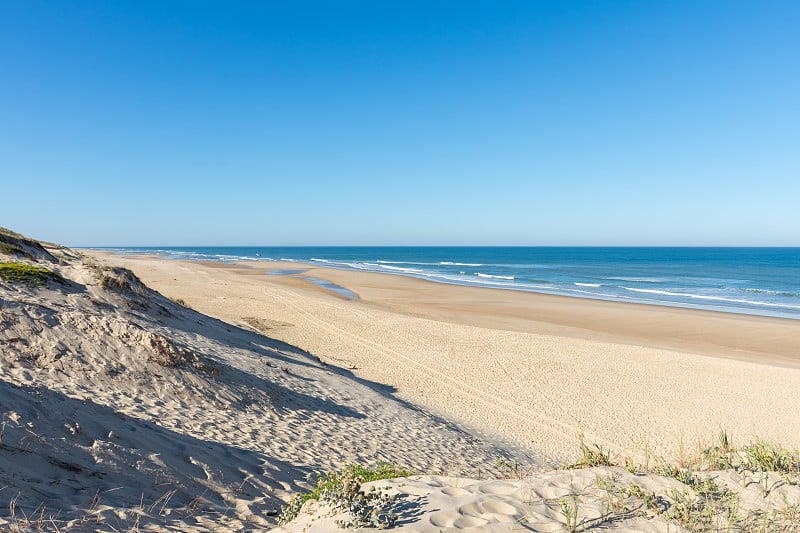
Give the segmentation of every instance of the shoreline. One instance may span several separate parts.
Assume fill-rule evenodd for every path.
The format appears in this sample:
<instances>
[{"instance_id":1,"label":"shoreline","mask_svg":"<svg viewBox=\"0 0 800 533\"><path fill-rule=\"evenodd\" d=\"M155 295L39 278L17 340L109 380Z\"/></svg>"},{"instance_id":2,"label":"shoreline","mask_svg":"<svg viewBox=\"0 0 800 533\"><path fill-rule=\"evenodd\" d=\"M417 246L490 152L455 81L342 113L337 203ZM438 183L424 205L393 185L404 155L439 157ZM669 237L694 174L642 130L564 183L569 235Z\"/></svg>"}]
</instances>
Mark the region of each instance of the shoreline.
<instances>
[{"instance_id":1,"label":"shoreline","mask_svg":"<svg viewBox=\"0 0 800 533\"><path fill-rule=\"evenodd\" d=\"M282 278L298 278L311 275L339 286L358 295L363 302L387 310L444 322L528 333L539 333L691 352L717 357L800 369L800 341L800 321L795 319L634 302L627 302L485 287L442 283L400 274L365 272L323 267L307 263L289 263L293 269L305 268L303 274L278 275L274 281L280 283ZM266 268L260 262L241 261L242 265L255 269ZM296 282L286 282L296 287ZM312 288L325 292L318 286Z\"/></svg>"},{"instance_id":2,"label":"shoreline","mask_svg":"<svg viewBox=\"0 0 800 533\"><path fill-rule=\"evenodd\" d=\"M216 262L229 264L248 263L267 268L273 264L302 264L309 268L331 269L352 272L390 275L453 286L489 289L582 299L714 312L718 313L787 319L800 321L800 305L747 299L742 300L743 296L726 296L703 294L702 288L664 287L631 288L620 284L624 279L631 282L644 281L662 282L643 278L609 277L602 276L591 283L581 274L569 283L562 279L548 279L515 281L516 272L511 276L475 272L476 278L468 275L472 269L458 273L441 271L425 266L412 268L407 265L441 265L479 268L514 265L475 264L444 261L436 263L419 263L399 260L329 259L304 258L300 259L277 258L285 253L270 254L274 257L261 257L260 253L248 254L260 247L211 247L207 249L218 253L177 248L171 251L167 249L134 248L86 248L123 255L137 255L156 256L166 259ZM749 293L790 294L764 289L743 289ZM644 249L686 250L686 247L640 247ZM793 247L769 247L765 250L794 250ZM664 272L655 272L656 278L673 276ZM586 249L592 247L555 247L559 249ZM596 247L600 250L616 249L613 247ZM588 287L596 288L605 287L600 293ZM715 247L722 250L737 249L728 247ZM754 250L750 247L740 247L741 250ZM234 251L246 254L237 255Z\"/></svg>"},{"instance_id":3,"label":"shoreline","mask_svg":"<svg viewBox=\"0 0 800 533\"><path fill-rule=\"evenodd\" d=\"M184 299L195 309L235 324L250 321L265 335L302 348L363 378L394 388L398 397L457 422L489 431L554 458L573 454L580 435L621 454L678 457L678 443L690 449L713 438L721 428L740 440L752 435L800 446L800 424L790 413L800 401L800 359L794 339L800 338L800 322L793 320L442 284L396 275L321 268L317 265L244 261L234 264L88 252L105 260L129 268L162 294ZM305 275L335 283L359 295L359 301L348 300L299 277ZM266 276L269 270L303 268L303 274Z\"/></svg>"},{"instance_id":4,"label":"shoreline","mask_svg":"<svg viewBox=\"0 0 800 533\"><path fill-rule=\"evenodd\" d=\"M373 305L381 309L443 322L528 333L538 333L696 353L709 356L800 369L800 343L792 342L800 336L800 319L649 303L631 302L433 281L399 273L379 273L322 266L314 263L286 261L274 262L241 260L234 262L199 259L172 259L159 254L130 255L102 252L113 258L139 257L163 261L198 263L212 268L264 270L267 274L287 270L287 274L270 275L271 282L343 297L334 290L321 287L318 281L328 282L354 294L364 305Z\"/></svg>"}]
</instances>

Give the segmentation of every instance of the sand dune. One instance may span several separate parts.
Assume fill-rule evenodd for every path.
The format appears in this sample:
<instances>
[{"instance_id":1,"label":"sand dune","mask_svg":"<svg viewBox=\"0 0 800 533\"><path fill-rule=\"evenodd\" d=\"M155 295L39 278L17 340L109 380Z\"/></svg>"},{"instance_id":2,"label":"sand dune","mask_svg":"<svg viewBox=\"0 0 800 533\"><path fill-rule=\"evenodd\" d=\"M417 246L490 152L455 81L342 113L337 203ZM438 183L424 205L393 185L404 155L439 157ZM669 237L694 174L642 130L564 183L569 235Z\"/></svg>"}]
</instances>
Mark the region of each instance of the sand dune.
<instances>
[{"instance_id":1,"label":"sand dune","mask_svg":"<svg viewBox=\"0 0 800 533\"><path fill-rule=\"evenodd\" d=\"M50 266L66 278L64 284L50 282L41 287L0 281L0 380L0 412L3 416L0 499L15 502L17 517L45 507L61 526L86 522L105 530L126 529L138 523L184 531L223 522L232 529L273 523L281 504L303 486L312 473L335 468L349 461L391 460L423 471L444 470L456 455L464 472L512 453L393 398L389 388L361 380L286 344L203 315L171 301L145 287L130 272L108 269L76 259ZM519 460L534 461L533 454L520 453Z\"/></svg>"},{"instance_id":2,"label":"sand dune","mask_svg":"<svg viewBox=\"0 0 800 533\"><path fill-rule=\"evenodd\" d=\"M423 476L375 482L365 485L365 491L375 488L395 497L395 507L399 513L397 528L405 532L436 533L443 531L499 532L518 531L556 532L593 530L627 532L654 532L685 531L679 520L658 515L652 510L668 504L664 494L684 493L686 485L674 479L652 475L634 475L619 467L596 467L588 469L546 472L520 479L479 480L437 476ZM337 520L346 519L347 513L311 501L291 526L277 531L319 533L337 530ZM725 472L709 473L711 481L738 493L749 508L781 507L783 495L767 502L756 489L742 489L738 479ZM713 518L710 522L689 524L689 529L727 531L727 522ZM797 526L774 519L766 523L766 531L794 531ZM792 485L783 493L791 502L800 498L800 488ZM648 504L634 495L648 494L652 497ZM748 527L759 528L764 526L755 520Z\"/></svg>"}]
</instances>

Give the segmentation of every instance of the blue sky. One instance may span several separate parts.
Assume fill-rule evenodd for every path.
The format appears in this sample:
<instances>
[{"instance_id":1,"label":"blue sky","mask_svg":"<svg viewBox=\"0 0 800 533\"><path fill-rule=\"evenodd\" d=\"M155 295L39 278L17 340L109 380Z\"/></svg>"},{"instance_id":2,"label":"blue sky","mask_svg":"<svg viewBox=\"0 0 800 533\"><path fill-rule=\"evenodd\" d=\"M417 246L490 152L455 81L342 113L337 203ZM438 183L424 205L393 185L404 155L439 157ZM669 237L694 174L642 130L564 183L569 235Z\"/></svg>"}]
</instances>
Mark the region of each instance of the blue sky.
<instances>
[{"instance_id":1,"label":"blue sky","mask_svg":"<svg viewBox=\"0 0 800 533\"><path fill-rule=\"evenodd\" d=\"M0 224L35 237L75 245L438 245L800 245L800 2L674 1L365 2L39 1L0 2Z\"/></svg>"}]
</instances>

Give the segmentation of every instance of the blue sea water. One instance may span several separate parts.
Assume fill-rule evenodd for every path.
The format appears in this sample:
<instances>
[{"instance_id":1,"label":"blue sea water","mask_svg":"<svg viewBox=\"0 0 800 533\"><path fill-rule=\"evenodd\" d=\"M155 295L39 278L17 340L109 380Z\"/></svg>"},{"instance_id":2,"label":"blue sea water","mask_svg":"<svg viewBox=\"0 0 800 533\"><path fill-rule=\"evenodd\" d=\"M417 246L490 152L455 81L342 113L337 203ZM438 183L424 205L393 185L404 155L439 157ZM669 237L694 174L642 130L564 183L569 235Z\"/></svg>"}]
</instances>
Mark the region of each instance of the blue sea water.
<instances>
[{"instance_id":1,"label":"blue sea water","mask_svg":"<svg viewBox=\"0 0 800 533\"><path fill-rule=\"evenodd\" d=\"M327 267L411 276L437 282L599 299L684 307L800 319L800 248L761 248L571 247L145 247L141 248L113 248L120 253L158 253L168 258L223 261L253 260L269 262L300 261Z\"/></svg>"}]
</instances>

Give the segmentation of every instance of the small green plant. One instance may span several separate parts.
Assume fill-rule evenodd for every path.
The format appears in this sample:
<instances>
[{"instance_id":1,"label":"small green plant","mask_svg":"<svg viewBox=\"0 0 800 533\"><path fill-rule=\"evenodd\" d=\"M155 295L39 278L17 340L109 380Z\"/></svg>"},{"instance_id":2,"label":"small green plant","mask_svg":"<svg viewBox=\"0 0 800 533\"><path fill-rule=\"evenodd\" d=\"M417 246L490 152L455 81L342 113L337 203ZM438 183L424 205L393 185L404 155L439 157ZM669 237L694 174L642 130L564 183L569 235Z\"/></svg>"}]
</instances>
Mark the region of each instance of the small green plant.
<instances>
[{"instance_id":1,"label":"small green plant","mask_svg":"<svg viewBox=\"0 0 800 533\"><path fill-rule=\"evenodd\" d=\"M598 466L611 466L612 462L610 456L610 452L598 444L588 445L581 438L579 446L580 455L576 462L565 468L571 469L588 468Z\"/></svg>"},{"instance_id":2,"label":"small green plant","mask_svg":"<svg viewBox=\"0 0 800 533\"><path fill-rule=\"evenodd\" d=\"M630 473L632 474L636 474L638 472L639 468L632 458L628 457L626 457L624 461L625 465L624 465L626 470Z\"/></svg>"},{"instance_id":3,"label":"small green plant","mask_svg":"<svg viewBox=\"0 0 800 533\"><path fill-rule=\"evenodd\" d=\"M783 473L800 473L800 459L797 455L772 443L764 441L759 441L750 445L746 445L741 448L739 469L748 470L753 472L762 471L773 471Z\"/></svg>"},{"instance_id":4,"label":"small green plant","mask_svg":"<svg viewBox=\"0 0 800 533\"><path fill-rule=\"evenodd\" d=\"M694 486L695 476L690 468L680 468L667 463L656 469L656 473L663 476L673 478L685 485Z\"/></svg>"},{"instance_id":5,"label":"small green plant","mask_svg":"<svg viewBox=\"0 0 800 533\"><path fill-rule=\"evenodd\" d=\"M10 282L18 282L30 285L40 286L45 284L49 281L53 281L62 284L66 283L64 279L61 275L47 269L37 266L14 262L0 262L0 279Z\"/></svg>"},{"instance_id":6,"label":"small green plant","mask_svg":"<svg viewBox=\"0 0 800 533\"><path fill-rule=\"evenodd\" d=\"M664 515L668 521L674 521L683 527L692 531L697 530L703 530L708 520L708 516L703 507L701 502L696 496L692 495L688 489L684 489L680 491L673 489L671 492L671 497L672 503Z\"/></svg>"},{"instance_id":7,"label":"small green plant","mask_svg":"<svg viewBox=\"0 0 800 533\"><path fill-rule=\"evenodd\" d=\"M570 498L562 498L560 502L561 509L561 513L565 521L565 527L568 532L573 533L578 531L578 511L579 507L577 497L574 493Z\"/></svg>"},{"instance_id":8,"label":"small green plant","mask_svg":"<svg viewBox=\"0 0 800 533\"><path fill-rule=\"evenodd\" d=\"M615 476L603 477L597 476L595 480L597 487L605 492L605 497L602 503L602 511L601 515L603 521L607 520L613 513L623 514L627 511L625 499L627 495L625 490L619 484L619 479Z\"/></svg>"},{"instance_id":9,"label":"small green plant","mask_svg":"<svg viewBox=\"0 0 800 533\"><path fill-rule=\"evenodd\" d=\"M335 521L338 526L345 529L352 528L370 527L378 529L384 529L392 527L396 521L396 516L391 508L392 498L373 487L366 493L362 488L361 478L347 471L340 477L339 482L333 485L331 489L324 489L320 496L334 511L348 511L349 517Z\"/></svg>"},{"instance_id":10,"label":"small green plant","mask_svg":"<svg viewBox=\"0 0 800 533\"><path fill-rule=\"evenodd\" d=\"M800 505L796 504L790 504L786 499L784 494L784 506L776 510L776 519L781 523L786 525L788 530L789 527L794 527L796 531L800 530Z\"/></svg>"},{"instance_id":11,"label":"small green plant","mask_svg":"<svg viewBox=\"0 0 800 533\"><path fill-rule=\"evenodd\" d=\"M645 490L637 484L631 484L627 489L628 496L641 499L646 509L656 515L659 515L664 511L658 496L653 492Z\"/></svg>"},{"instance_id":12,"label":"small green plant","mask_svg":"<svg viewBox=\"0 0 800 533\"><path fill-rule=\"evenodd\" d=\"M531 473L531 468L525 469L515 460L508 461L504 458L501 458L496 461L496 467L504 471L506 479L518 479L520 480Z\"/></svg>"},{"instance_id":13,"label":"small green plant","mask_svg":"<svg viewBox=\"0 0 800 533\"><path fill-rule=\"evenodd\" d=\"M750 472L754 473L772 471L787 475L800 475L800 457L797 452L792 452L773 443L765 441L757 441L739 448L733 446L726 432L721 430L719 438L719 444L704 449L701 454L701 460L711 469L722 470L733 469L739 472Z\"/></svg>"}]
</instances>

